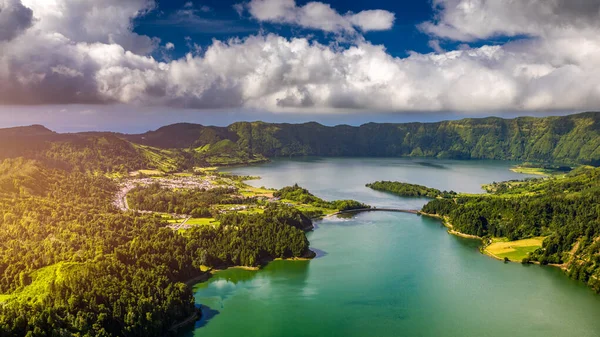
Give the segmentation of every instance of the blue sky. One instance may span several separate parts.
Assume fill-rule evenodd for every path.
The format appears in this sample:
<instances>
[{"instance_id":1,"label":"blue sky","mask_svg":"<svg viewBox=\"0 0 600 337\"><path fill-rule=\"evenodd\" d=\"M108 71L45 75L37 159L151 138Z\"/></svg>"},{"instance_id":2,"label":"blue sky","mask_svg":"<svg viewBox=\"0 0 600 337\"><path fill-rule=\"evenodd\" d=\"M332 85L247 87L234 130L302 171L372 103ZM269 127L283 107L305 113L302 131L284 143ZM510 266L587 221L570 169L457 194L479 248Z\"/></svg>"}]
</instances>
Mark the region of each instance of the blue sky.
<instances>
[{"instance_id":1,"label":"blue sky","mask_svg":"<svg viewBox=\"0 0 600 337\"><path fill-rule=\"evenodd\" d=\"M183 0L166 1L158 1L159 10L141 18L135 20L135 31L141 34L151 36L158 36L163 40L173 42L176 46L173 57L181 57L189 51L185 37L189 36L196 43L204 47L209 46L214 38L222 40L226 40L235 37L243 37L261 32L269 32L288 37L315 35L319 41L326 43L332 38L331 34L327 34L315 29L305 29L288 25L259 22L246 14L240 16L233 7L241 1L216 0L188 1ZM395 13L396 21L391 30L370 32L365 34L365 38L375 44L384 44L391 55L405 57L410 50L425 53L432 51L428 45L429 37L418 29L417 25L433 17L433 9L429 0L400 1L380 0L365 1L361 0L333 0L326 2L340 13L353 12L359 12L368 8L382 9ZM175 17L178 10L186 9L186 3L192 3L194 8L197 12L198 20L187 20ZM304 5L310 1L296 1L298 6Z\"/></svg>"},{"instance_id":2,"label":"blue sky","mask_svg":"<svg viewBox=\"0 0 600 337\"><path fill-rule=\"evenodd\" d=\"M525 115L544 116L600 109L600 2L596 0L535 0L523 1L443 0L403 1L380 0L362 1L323 0L310 2L303 0L207 0L197 1L175 0L11 0L0 4L0 127L38 123L59 131L108 130L138 132L181 121L225 125L237 120L261 120L279 122L316 121L331 125L345 123L425 121L488 116L512 117Z\"/></svg>"}]
</instances>

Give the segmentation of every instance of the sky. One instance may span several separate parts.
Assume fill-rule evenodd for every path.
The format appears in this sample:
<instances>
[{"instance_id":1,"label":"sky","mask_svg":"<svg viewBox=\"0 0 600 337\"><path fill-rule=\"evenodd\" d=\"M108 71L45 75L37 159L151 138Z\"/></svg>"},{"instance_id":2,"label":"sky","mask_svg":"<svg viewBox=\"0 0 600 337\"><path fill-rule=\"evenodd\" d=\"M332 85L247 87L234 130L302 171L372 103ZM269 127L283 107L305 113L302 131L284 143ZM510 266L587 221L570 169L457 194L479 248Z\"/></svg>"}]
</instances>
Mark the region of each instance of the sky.
<instances>
[{"instance_id":1,"label":"sky","mask_svg":"<svg viewBox=\"0 0 600 337\"><path fill-rule=\"evenodd\" d=\"M41 123L56 131L110 130L124 132L140 132L177 122L192 122L210 125L225 125L238 120L289 122L317 121L328 125L384 122L431 121L495 115L501 117L557 115L600 109L600 0L410 0L326 0L318 1L290 0L0 0L0 127Z\"/></svg>"}]
</instances>

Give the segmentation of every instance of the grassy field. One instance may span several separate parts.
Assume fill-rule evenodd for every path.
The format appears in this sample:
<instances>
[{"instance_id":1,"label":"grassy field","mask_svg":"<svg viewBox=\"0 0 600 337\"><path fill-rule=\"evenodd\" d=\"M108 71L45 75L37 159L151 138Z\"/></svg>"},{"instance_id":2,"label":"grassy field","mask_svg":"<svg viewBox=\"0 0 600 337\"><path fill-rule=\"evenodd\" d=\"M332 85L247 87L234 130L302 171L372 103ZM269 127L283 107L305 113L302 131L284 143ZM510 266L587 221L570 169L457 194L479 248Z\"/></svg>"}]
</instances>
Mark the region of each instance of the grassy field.
<instances>
[{"instance_id":1,"label":"grassy field","mask_svg":"<svg viewBox=\"0 0 600 337\"><path fill-rule=\"evenodd\" d=\"M283 199L282 198L281 202L293 205L294 207L302 212L311 216L316 216L318 215L323 216L336 213L340 210L313 206L314 205L302 204L291 200Z\"/></svg>"},{"instance_id":2,"label":"grassy field","mask_svg":"<svg viewBox=\"0 0 600 337\"><path fill-rule=\"evenodd\" d=\"M258 188L246 185L245 185L242 190L241 188L239 193L246 197L250 197L261 196L271 198L273 197L273 192L275 192L275 190L262 188Z\"/></svg>"},{"instance_id":3,"label":"grassy field","mask_svg":"<svg viewBox=\"0 0 600 337\"><path fill-rule=\"evenodd\" d=\"M520 261L530 253L541 247L544 237L536 237L533 238L511 241L505 238L494 238L492 244L486 247L484 251L501 259L506 257L512 261Z\"/></svg>"},{"instance_id":4,"label":"grassy field","mask_svg":"<svg viewBox=\"0 0 600 337\"><path fill-rule=\"evenodd\" d=\"M541 168L529 167L514 166L510 170L517 173L526 174L538 175L547 176L552 174L552 171Z\"/></svg>"},{"instance_id":5,"label":"grassy field","mask_svg":"<svg viewBox=\"0 0 600 337\"><path fill-rule=\"evenodd\" d=\"M546 176L550 176L563 175L569 172L572 169L568 167L552 166L540 166L524 164L525 165L518 165L511 168L510 170L517 173L536 175Z\"/></svg>"},{"instance_id":6,"label":"grassy field","mask_svg":"<svg viewBox=\"0 0 600 337\"><path fill-rule=\"evenodd\" d=\"M214 166L212 167L194 167L194 171L199 172L215 174L218 169L218 167Z\"/></svg>"},{"instance_id":7,"label":"grassy field","mask_svg":"<svg viewBox=\"0 0 600 337\"><path fill-rule=\"evenodd\" d=\"M204 226L207 225L211 225L215 226L221 224L213 218L190 218L186 223L186 225L195 225L200 226L200 225Z\"/></svg>"},{"instance_id":8,"label":"grassy field","mask_svg":"<svg viewBox=\"0 0 600 337\"><path fill-rule=\"evenodd\" d=\"M44 297L48 294L50 285L53 282L61 282L65 275L72 271L80 265L79 263L71 262L62 262L42 268L41 268L33 272L29 275L31 279L31 283L24 287L10 294L0 294L0 303L15 300L22 302L34 303L42 301Z\"/></svg>"}]
</instances>

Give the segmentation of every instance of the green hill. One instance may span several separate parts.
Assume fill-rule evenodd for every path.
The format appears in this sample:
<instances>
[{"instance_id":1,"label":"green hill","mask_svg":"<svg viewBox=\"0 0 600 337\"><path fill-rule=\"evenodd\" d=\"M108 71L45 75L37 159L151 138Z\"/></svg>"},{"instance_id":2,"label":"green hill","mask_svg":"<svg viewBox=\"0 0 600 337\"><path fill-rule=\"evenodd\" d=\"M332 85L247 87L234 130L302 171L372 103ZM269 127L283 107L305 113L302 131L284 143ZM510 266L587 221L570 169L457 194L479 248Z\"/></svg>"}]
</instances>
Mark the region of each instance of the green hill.
<instances>
[{"instance_id":1,"label":"green hill","mask_svg":"<svg viewBox=\"0 0 600 337\"><path fill-rule=\"evenodd\" d=\"M555 117L503 119L494 117L430 123L370 123L359 126L340 125L331 127L312 122L301 124L278 124L259 122L238 122L226 127L206 126L186 123L174 124L141 134L94 133L58 134L38 125L14 128L0 129L0 159L22 156L63 167L74 167L84 170L98 170L106 172L121 172L147 168L171 171L200 166L245 164L264 161L268 158L298 156L429 157L455 159L487 159L524 161L534 163L585 164L600 166L600 112L587 112L567 116Z\"/></svg>"},{"instance_id":2,"label":"green hill","mask_svg":"<svg viewBox=\"0 0 600 337\"><path fill-rule=\"evenodd\" d=\"M147 161L131 143L111 133L58 134L40 126L29 126L13 128L0 129L0 159L21 157L37 160L51 166L59 168L77 169L84 171L123 172L143 168L147 165Z\"/></svg>"},{"instance_id":3,"label":"green hill","mask_svg":"<svg viewBox=\"0 0 600 337\"><path fill-rule=\"evenodd\" d=\"M600 112L587 112L561 117L522 117L514 119L503 119L494 117L430 123L413 123L391 124L368 123L357 127L342 125L331 127L312 122L303 124L276 124L260 122L237 122L225 128L190 124L177 124L139 135L122 135L127 140L162 148L200 148L228 140L236 144L248 156L282 157L297 156L345 156L390 157L408 156L415 157L432 157L456 159L486 159L600 165Z\"/></svg>"},{"instance_id":4,"label":"green hill","mask_svg":"<svg viewBox=\"0 0 600 337\"><path fill-rule=\"evenodd\" d=\"M22 158L17 158L15 159L8 159L0 162L0 190L4 193L8 192L9 193L34 194L43 192L45 190L48 179L48 173L36 161L29 161Z\"/></svg>"}]
</instances>

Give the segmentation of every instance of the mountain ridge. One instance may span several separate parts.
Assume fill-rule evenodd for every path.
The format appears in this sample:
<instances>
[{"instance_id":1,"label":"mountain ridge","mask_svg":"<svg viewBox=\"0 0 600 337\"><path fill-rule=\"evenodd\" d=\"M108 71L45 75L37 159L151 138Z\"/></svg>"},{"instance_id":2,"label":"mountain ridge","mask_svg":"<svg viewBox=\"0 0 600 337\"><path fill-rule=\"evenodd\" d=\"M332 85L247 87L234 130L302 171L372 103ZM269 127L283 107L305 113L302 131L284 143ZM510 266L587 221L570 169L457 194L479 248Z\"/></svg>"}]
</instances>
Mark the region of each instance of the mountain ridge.
<instances>
[{"instance_id":1,"label":"mountain ridge","mask_svg":"<svg viewBox=\"0 0 600 337\"><path fill-rule=\"evenodd\" d=\"M483 159L514 160L600 165L600 112L585 112L566 116L501 118L497 117L471 118L423 123L419 122L405 123L368 123L357 126L340 125L328 126L313 122L299 124L254 122L237 122L225 127L220 127L186 124L186 128L195 129L198 134L212 134L220 136L213 139L199 137L191 139L179 147L205 146L227 138L249 154L258 154L268 157L313 156L430 157L457 159ZM163 148L173 147L166 139L179 137L179 125L175 124L142 134L122 136L131 141ZM164 135L165 143L154 137L152 143L142 139L147 136L156 136L158 130L172 132Z\"/></svg>"},{"instance_id":2,"label":"mountain ridge","mask_svg":"<svg viewBox=\"0 0 600 337\"><path fill-rule=\"evenodd\" d=\"M525 161L541 163L580 164L600 166L600 112L589 111L565 116L537 117L521 117L505 119L499 117L469 118L436 122L386 123L366 123L359 126L340 125L328 126L313 122L299 124L255 122L235 122L226 127L187 123L177 123L139 134L129 134L106 132L57 133L39 125L0 129L0 144L6 148L12 145L24 149L16 152L38 151L24 144L30 142L39 149L53 147L48 144L87 143L89 148L95 150L95 144L111 143L122 148L119 152L134 156L133 146L141 157L148 156L140 146L150 147L153 152L165 154L165 150L175 150L185 158L186 165L231 165L262 161L268 158L301 156L348 157L430 157L450 159L483 159ZM6 150L0 152L0 158L11 157ZM144 166L142 158L136 165Z\"/></svg>"}]
</instances>

